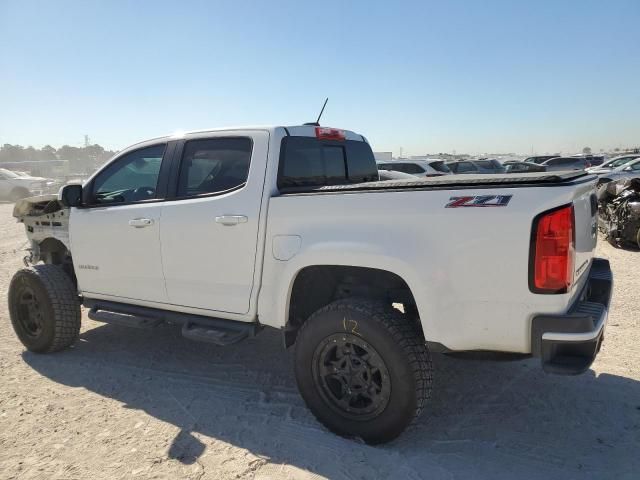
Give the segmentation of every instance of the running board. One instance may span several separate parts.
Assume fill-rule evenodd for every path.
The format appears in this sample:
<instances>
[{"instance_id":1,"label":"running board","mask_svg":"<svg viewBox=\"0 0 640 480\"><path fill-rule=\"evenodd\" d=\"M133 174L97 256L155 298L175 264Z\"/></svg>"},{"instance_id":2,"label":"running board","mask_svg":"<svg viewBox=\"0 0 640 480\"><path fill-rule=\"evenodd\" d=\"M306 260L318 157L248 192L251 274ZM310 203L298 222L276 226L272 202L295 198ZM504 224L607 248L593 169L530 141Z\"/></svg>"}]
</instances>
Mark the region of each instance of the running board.
<instances>
[{"instance_id":1,"label":"running board","mask_svg":"<svg viewBox=\"0 0 640 480\"><path fill-rule=\"evenodd\" d=\"M118 312L103 310L97 307L94 307L89 311L88 316L90 319L107 323L136 328L153 328L162 323L162 320Z\"/></svg>"},{"instance_id":2,"label":"running board","mask_svg":"<svg viewBox=\"0 0 640 480\"><path fill-rule=\"evenodd\" d=\"M183 323L182 332L183 337L191 340L205 342L223 346L234 344L246 339L250 336L250 331L246 327L230 329L232 328L213 328L195 323L189 322Z\"/></svg>"},{"instance_id":3,"label":"running board","mask_svg":"<svg viewBox=\"0 0 640 480\"><path fill-rule=\"evenodd\" d=\"M182 324L182 336L191 340L206 342L224 346L237 343L249 337L255 336L262 328L257 322L242 322L157 309L119 303L85 298L83 304L86 308L90 308L89 318L98 321L137 328L151 328L156 327L163 323L176 324Z\"/></svg>"}]
</instances>

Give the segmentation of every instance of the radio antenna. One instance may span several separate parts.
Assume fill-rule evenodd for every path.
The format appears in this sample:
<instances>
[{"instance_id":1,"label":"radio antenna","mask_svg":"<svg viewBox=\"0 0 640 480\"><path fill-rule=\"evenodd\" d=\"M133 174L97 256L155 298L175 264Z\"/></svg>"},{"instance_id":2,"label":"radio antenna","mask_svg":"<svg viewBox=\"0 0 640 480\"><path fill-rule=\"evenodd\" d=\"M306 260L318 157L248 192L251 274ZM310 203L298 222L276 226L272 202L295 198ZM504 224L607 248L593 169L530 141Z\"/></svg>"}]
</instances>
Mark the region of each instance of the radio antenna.
<instances>
[{"instance_id":1,"label":"radio antenna","mask_svg":"<svg viewBox=\"0 0 640 480\"><path fill-rule=\"evenodd\" d=\"M325 100L321 110L315 123L319 126L320 124L320 120L326 106L328 101L328 96Z\"/></svg>"},{"instance_id":2,"label":"radio antenna","mask_svg":"<svg viewBox=\"0 0 640 480\"><path fill-rule=\"evenodd\" d=\"M316 122L312 122L304 123L304 125L316 126L320 126L320 120L325 108L328 101L328 96L325 100L321 110L317 118Z\"/></svg>"}]
</instances>

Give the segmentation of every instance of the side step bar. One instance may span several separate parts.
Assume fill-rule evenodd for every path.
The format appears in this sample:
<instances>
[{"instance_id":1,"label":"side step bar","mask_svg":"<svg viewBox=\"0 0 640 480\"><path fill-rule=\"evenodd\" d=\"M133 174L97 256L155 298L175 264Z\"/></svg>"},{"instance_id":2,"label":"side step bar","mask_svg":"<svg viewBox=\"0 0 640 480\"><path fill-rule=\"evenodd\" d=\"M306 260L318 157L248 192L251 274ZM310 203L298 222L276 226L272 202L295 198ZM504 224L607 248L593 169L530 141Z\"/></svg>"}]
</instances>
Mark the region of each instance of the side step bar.
<instances>
[{"instance_id":1,"label":"side step bar","mask_svg":"<svg viewBox=\"0 0 640 480\"><path fill-rule=\"evenodd\" d=\"M84 299L83 305L90 309L88 316L92 319L98 321L137 328L151 328L156 327L163 323L182 325L182 334L186 339L211 343L222 346L234 344L247 338L255 336L262 328L257 322L242 322L157 309L100 300Z\"/></svg>"},{"instance_id":2,"label":"side step bar","mask_svg":"<svg viewBox=\"0 0 640 480\"><path fill-rule=\"evenodd\" d=\"M163 322L157 319L133 315L125 313L109 311L107 310L98 309L94 307L89 311L88 316L90 319L107 323L137 328L151 328L156 327Z\"/></svg>"},{"instance_id":3,"label":"side step bar","mask_svg":"<svg viewBox=\"0 0 640 480\"><path fill-rule=\"evenodd\" d=\"M245 328L238 329L226 328L212 328L195 323L187 322L182 325L182 336L191 340L213 343L217 345L229 345L237 343L249 337L251 333Z\"/></svg>"}]
</instances>

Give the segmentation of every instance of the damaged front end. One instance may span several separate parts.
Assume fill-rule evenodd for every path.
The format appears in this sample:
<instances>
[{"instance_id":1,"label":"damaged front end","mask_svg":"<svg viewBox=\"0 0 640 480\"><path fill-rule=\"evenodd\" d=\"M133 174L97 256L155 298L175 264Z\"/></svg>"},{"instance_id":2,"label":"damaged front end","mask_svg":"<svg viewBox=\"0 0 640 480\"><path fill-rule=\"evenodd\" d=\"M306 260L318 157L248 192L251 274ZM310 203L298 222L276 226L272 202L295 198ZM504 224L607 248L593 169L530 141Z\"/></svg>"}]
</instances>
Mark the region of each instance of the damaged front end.
<instances>
[{"instance_id":1,"label":"damaged front end","mask_svg":"<svg viewBox=\"0 0 640 480\"><path fill-rule=\"evenodd\" d=\"M640 178L631 178L607 183L601 186L598 191L599 229L611 244L621 247L630 245L636 248L640 248Z\"/></svg>"},{"instance_id":2,"label":"damaged front end","mask_svg":"<svg viewBox=\"0 0 640 480\"><path fill-rule=\"evenodd\" d=\"M18 221L24 224L27 236L30 242L29 254L24 259L25 265L35 264L41 261L45 263L66 265L70 262L69 230L69 209L64 207L59 201L57 195L44 195L31 197L20 200L14 206L13 215Z\"/></svg>"}]
</instances>

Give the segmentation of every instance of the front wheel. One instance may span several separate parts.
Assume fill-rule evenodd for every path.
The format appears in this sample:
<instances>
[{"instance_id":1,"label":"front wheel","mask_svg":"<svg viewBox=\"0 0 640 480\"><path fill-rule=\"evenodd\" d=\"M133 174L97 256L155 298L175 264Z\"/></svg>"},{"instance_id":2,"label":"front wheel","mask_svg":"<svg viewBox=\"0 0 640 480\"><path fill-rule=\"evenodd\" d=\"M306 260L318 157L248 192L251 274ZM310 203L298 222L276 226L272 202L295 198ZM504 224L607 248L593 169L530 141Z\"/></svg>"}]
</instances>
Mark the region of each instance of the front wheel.
<instances>
[{"instance_id":1,"label":"front wheel","mask_svg":"<svg viewBox=\"0 0 640 480\"><path fill-rule=\"evenodd\" d=\"M57 265L45 264L19 270L12 279L9 288L9 311L12 324L19 339L28 350L39 353L55 352L67 348L75 342L79 334L81 318L80 304L75 286L69 276Z\"/></svg>"},{"instance_id":2,"label":"front wheel","mask_svg":"<svg viewBox=\"0 0 640 480\"><path fill-rule=\"evenodd\" d=\"M364 299L351 298L334 302L315 312L301 327L296 341L295 370L298 387L306 403L314 415L328 428L339 435L362 438L366 442L372 444L387 442L397 437L421 412L430 394L432 379L432 362L422 333L418 324L405 318L400 312L381 303Z\"/></svg>"}]
</instances>

